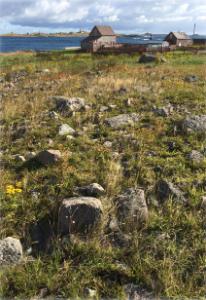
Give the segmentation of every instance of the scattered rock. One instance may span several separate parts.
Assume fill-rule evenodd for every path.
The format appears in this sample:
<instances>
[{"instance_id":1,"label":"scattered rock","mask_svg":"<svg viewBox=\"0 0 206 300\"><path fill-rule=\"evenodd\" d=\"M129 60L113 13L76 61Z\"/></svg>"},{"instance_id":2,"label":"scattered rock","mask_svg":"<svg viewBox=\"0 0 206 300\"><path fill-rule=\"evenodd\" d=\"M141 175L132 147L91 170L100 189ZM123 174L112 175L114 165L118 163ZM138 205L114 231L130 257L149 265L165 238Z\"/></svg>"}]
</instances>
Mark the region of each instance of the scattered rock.
<instances>
[{"instance_id":1,"label":"scattered rock","mask_svg":"<svg viewBox=\"0 0 206 300\"><path fill-rule=\"evenodd\" d=\"M22 163L26 161L25 157L21 155L17 154L13 156L14 160L18 163Z\"/></svg>"},{"instance_id":2,"label":"scattered rock","mask_svg":"<svg viewBox=\"0 0 206 300\"><path fill-rule=\"evenodd\" d=\"M131 114L122 114L114 117L108 118L105 120L105 124L114 129L118 129L122 127L123 126L129 125L133 125L138 122L140 118L138 114L134 113L129 113Z\"/></svg>"},{"instance_id":3,"label":"scattered rock","mask_svg":"<svg viewBox=\"0 0 206 300\"><path fill-rule=\"evenodd\" d=\"M59 119L59 117L58 113L57 113L54 111L49 111L51 112L47 112L49 113L47 114L49 118L53 119L57 119L55 120Z\"/></svg>"},{"instance_id":4,"label":"scattered rock","mask_svg":"<svg viewBox=\"0 0 206 300\"><path fill-rule=\"evenodd\" d=\"M136 285L132 283L124 285L124 287L125 293L127 297L126 299L131 300L152 300L157 299L154 294L151 293L153 292L150 292L143 288L138 285ZM159 300L162 299L158 297Z\"/></svg>"},{"instance_id":5,"label":"scattered rock","mask_svg":"<svg viewBox=\"0 0 206 300\"><path fill-rule=\"evenodd\" d=\"M129 188L122 194L116 197L114 201L116 205L117 209L117 217L120 224L124 224L130 222L135 225L136 228L141 228L147 222L148 218L148 210L145 198L144 191L140 189Z\"/></svg>"},{"instance_id":6,"label":"scattered rock","mask_svg":"<svg viewBox=\"0 0 206 300\"><path fill-rule=\"evenodd\" d=\"M188 155L188 159L194 162L200 163L198 162L200 162L204 159L204 155L199 152L200 151L192 150Z\"/></svg>"},{"instance_id":7,"label":"scattered rock","mask_svg":"<svg viewBox=\"0 0 206 300\"><path fill-rule=\"evenodd\" d=\"M34 152L28 152L25 156L26 160L29 160L33 159L36 155L36 153Z\"/></svg>"},{"instance_id":8,"label":"scattered rock","mask_svg":"<svg viewBox=\"0 0 206 300\"><path fill-rule=\"evenodd\" d=\"M187 201L185 197L184 196L183 192L176 187L175 187L173 183L172 183L162 179L158 181L156 185L156 193L159 201L163 202L169 199L170 197L181 203L186 203Z\"/></svg>"},{"instance_id":9,"label":"scattered rock","mask_svg":"<svg viewBox=\"0 0 206 300\"><path fill-rule=\"evenodd\" d=\"M42 69L41 72L44 73L50 73L50 70L48 69Z\"/></svg>"},{"instance_id":10,"label":"scattered rock","mask_svg":"<svg viewBox=\"0 0 206 300\"><path fill-rule=\"evenodd\" d=\"M195 82L197 82L199 80L198 76L194 75L188 75L185 77L185 81L190 83Z\"/></svg>"},{"instance_id":11,"label":"scattered rock","mask_svg":"<svg viewBox=\"0 0 206 300\"><path fill-rule=\"evenodd\" d=\"M59 135L62 136L69 135L73 135L75 132L75 130L67 124L62 124L59 129Z\"/></svg>"},{"instance_id":12,"label":"scattered rock","mask_svg":"<svg viewBox=\"0 0 206 300\"><path fill-rule=\"evenodd\" d=\"M89 299L94 298L96 299L97 297L97 291L94 289L93 289L86 287L84 290L84 297L91 298Z\"/></svg>"},{"instance_id":13,"label":"scattered rock","mask_svg":"<svg viewBox=\"0 0 206 300\"><path fill-rule=\"evenodd\" d=\"M44 150L40 152L35 156L35 159L41 163L41 164L46 166L49 165L57 163L59 160L60 162L61 156L61 152L58 150Z\"/></svg>"},{"instance_id":14,"label":"scattered rock","mask_svg":"<svg viewBox=\"0 0 206 300\"><path fill-rule=\"evenodd\" d=\"M122 95L126 94L128 91L126 87L121 87L118 91L119 94Z\"/></svg>"},{"instance_id":15,"label":"scattered rock","mask_svg":"<svg viewBox=\"0 0 206 300\"><path fill-rule=\"evenodd\" d=\"M147 63L156 62L156 56L151 54L143 54L139 59L139 63Z\"/></svg>"},{"instance_id":16,"label":"scattered rock","mask_svg":"<svg viewBox=\"0 0 206 300\"><path fill-rule=\"evenodd\" d=\"M23 254L23 251L22 246L20 240L10 237L8 237L0 241L0 265L9 265L18 263L22 258Z\"/></svg>"},{"instance_id":17,"label":"scattered rock","mask_svg":"<svg viewBox=\"0 0 206 300\"><path fill-rule=\"evenodd\" d=\"M182 127L184 131L189 132L205 133L206 131L206 115L202 115L198 116L199 115L189 116L182 122Z\"/></svg>"},{"instance_id":18,"label":"scattered rock","mask_svg":"<svg viewBox=\"0 0 206 300\"><path fill-rule=\"evenodd\" d=\"M14 140L19 139L24 137L27 131L27 127L23 124L19 125L14 125L14 127L12 131L12 139Z\"/></svg>"},{"instance_id":19,"label":"scattered rock","mask_svg":"<svg viewBox=\"0 0 206 300\"><path fill-rule=\"evenodd\" d=\"M165 107L159 107L161 108L154 107L153 111L157 116L168 117L173 111L173 106L171 105L169 105Z\"/></svg>"},{"instance_id":20,"label":"scattered rock","mask_svg":"<svg viewBox=\"0 0 206 300\"><path fill-rule=\"evenodd\" d=\"M121 248L126 248L131 246L131 238L129 235L122 232L119 226L117 219L113 217L114 218L109 219L106 229L106 232L105 232L113 246Z\"/></svg>"},{"instance_id":21,"label":"scattered rock","mask_svg":"<svg viewBox=\"0 0 206 300\"><path fill-rule=\"evenodd\" d=\"M77 112L82 110L85 109L85 100L82 98L69 98L61 96L56 96L52 98L55 102L56 104L56 109L65 116L70 115L74 112Z\"/></svg>"},{"instance_id":22,"label":"scattered rock","mask_svg":"<svg viewBox=\"0 0 206 300\"><path fill-rule=\"evenodd\" d=\"M102 112L108 111L109 109L109 107L107 106L101 106L99 111Z\"/></svg>"},{"instance_id":23,"label":"scattered rock","mask_svg":"<svg viewBox=\"0 0 206 300\"><path fill-rule=\"evenodd\" d=\"M105 192L104 188L100 185L97 183L93 183L86 186L78 187L75 188L75 190L76 192L84 196L95 197L102 196Z\"/></svg>"},{"instance_id":24,"label":"scattered rock","mask_svg":"<svg viewBox=\"0 0 206 300\"><path fill-rule=\"evenodd\" d=\"M74 140L74 136L70 135L68 135L66 136L67 140L70 140L68 141L73 140Z\"/></svg>"},{"instance_id":25,"label":"scattered rock","mask_svg":"<svg viewBox=\"0 0 206 300\"><path fill-rule=\"evenodd\" d=\"M110 141L105 141L103 145L108 148L111 148L112 146L112 142Z\"/></svg>"},{"instance_id":26,"label":"scattered rock","mask_svg":"<svg viewBox=\"0 0 206 300\"><path fill-rule=\"evenodd\" d=\"M114 104L110 104L109 107L111 110L116 108L118 106Z\"/></svg>"},{"instance_id":27,"label":"scattered rock","mask_svg":"<svg viewBox=\"0 0 206 300\"><path fill-rule=\"evenodd\" d=\"M76 233L84 233L88 232L94 228L96 224L100 221L103 212L103 208L100 200L96 198L88 197L74 197L69 199L65 199L62 203L59 210L58 219L58 231L60 235L66 235Z\"/></svg>"}]
</instances>

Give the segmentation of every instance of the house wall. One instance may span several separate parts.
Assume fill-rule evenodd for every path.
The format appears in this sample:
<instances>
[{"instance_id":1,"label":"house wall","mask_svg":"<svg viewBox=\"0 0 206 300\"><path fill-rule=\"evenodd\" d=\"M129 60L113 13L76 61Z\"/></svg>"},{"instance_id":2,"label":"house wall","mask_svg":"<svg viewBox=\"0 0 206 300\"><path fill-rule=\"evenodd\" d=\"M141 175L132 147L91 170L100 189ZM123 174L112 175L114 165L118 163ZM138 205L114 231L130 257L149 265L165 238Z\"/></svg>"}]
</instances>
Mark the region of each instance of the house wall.
<instances>
[{"instance_id":1,"label":"house wall","mask_svg":"<svg viewBox=\"0 0 206 300\"><path fill-rule=\"evenodd\" d=\"M84 40L81 43L81 48L86 51L96 52L96 51L102 47L110 47L116 44L116 36L102 36L98 38L98 39L90 41Z\"/></svg>"},{"instance_id":2,"label":"house wall","mask_svg":"<svg viewBox=\"0 0 206 300\"><path fill-rule=\"evenodd\" d=\"M191 46L193 43L193 41L189 39L188 40L184 40L178 39L177 42L177 47L184 47Z\"/></svg>"}]
</instances>

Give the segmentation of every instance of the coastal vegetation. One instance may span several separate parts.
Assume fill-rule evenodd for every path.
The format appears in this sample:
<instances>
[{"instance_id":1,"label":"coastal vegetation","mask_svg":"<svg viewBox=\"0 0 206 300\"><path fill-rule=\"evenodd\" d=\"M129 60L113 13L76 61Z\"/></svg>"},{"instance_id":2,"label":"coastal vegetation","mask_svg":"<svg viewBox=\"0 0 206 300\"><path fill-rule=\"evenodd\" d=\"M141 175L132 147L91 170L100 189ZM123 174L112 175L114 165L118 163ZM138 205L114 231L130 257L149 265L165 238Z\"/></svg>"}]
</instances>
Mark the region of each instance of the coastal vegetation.
<instances>
[{"instance_id":1,"label":"coastal vegetation","mask_svg":"<svg viewBox=\"0 0 206 300\"><path fill-rule=\"evenodd\" d=\"M206 245L205 240L206 214L206 135L206 53L194 53L179 51L156 55L155 61L149 64L139 63L139 55L94 55L72 51L53 51L44 53L24 53L0 55L1 146L0 215L0 240L10 237L18 238L23 246L22 259L17 263L0 267L0 298L32 299L48 297L74 298L110 298L125 299L137 295L141 297L181 299L206 299ZM60 236L58 229L58 213L64 199L79 197L79 191L94 194L87 186L93 183L99 183L97 197L101 204L98 208L102 215L94 230L86 234L76 233ZM130 213L133 208L132 200L137 198L142 207L136 209L140 214L136 220ZM118 212L120 201L122 206ZM50 150L57 152L42 152Z\"/></svg>"}]
</instances>

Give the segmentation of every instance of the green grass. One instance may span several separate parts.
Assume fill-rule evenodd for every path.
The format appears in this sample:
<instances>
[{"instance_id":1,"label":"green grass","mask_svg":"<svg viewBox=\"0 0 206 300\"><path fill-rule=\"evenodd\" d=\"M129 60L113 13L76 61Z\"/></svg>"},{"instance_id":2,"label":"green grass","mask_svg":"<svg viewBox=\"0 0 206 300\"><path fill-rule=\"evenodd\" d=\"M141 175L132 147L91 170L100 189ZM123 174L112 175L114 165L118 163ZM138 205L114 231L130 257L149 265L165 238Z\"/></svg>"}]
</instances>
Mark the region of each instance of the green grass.
<instances>
[{"instance_id":1,"label":"green grass","mask_svg":"<svg viewBox=\"0 0 206 300\"><path fill-rule=\"evenodd\" d=\"M32 223L46 217L51 221L52 229L56 233L58 207L62 199L73 195L74 186L97 182L105 188L107 194L101 199L105 209L104 221L94 234L85 241L79 240L72 244L63 245L55 236L53 242L53 250L50 254L40 253L35 257L26 256L25 260L18 265L0 270L0 297L22 299L38 295L42 288L47 288L49 295L75 298L84 296L85 287L97 289L98 298L125 298L123 285L129 283L134 283L150 291L155 295L177 299L204 299L206 292L206 275L205 216L200 207L202 197L205 193L205 176L206 161L195 163L188 161L187 154L193 150L204 152L206 145L204 136L196 133L183 134L174 130L174 126L187 116L186 110L195 115L204 114L206 110L205 69L206 56L179 52L165 54L167 63L156 63L149 66L138 63L138 55L101 56L65 51L53 51L48 53L36 55L32 53L0 56L1 76L6 76L6 83L0 85L0 92L4 93L2 104L3 114L1 144L3 150L1 180L1 220L0 227L1 237L14 236L21 238L26 251L31 245L29 230ZM145 189L149 211L149 221L146 227L138 231L132 226L125 231L132 237L131 247L118 249L112 245L105 228L109 214L114 214L114 207L112 199L126 188L140 186ZM52 95L76 96L84 98L91 107L88 111L76 113L73 117L62 117L58 120L50 119L45 113L55 108L50 98ZM38 151L46 148L59 149L63 155L63 160L59 165L43 168L34 165L23 167L12 159L12 155L17 154L25 155L29 151ZM180 187L189 201L186 207L171 200L158 205L154 192L155 184L161 177L173 182ZM115 131L105 125L104 120L109 117L128 112L135 112L141 114L141 121L135 126L127 127L120 131ZM70 141L58 135L58 127L66 122L79 132L79 136ZM153 106L166 106L169 101L174 107L174 112L167 118L155 116ZM6 195L6 185L10 184L15 185L19 180L22 184L22 194ZM24 70L28 73L8 89L12 73ZM26 123L27 130L20 139L14 139L13 134L14 128ZM184 77L190 74L196 74L200 79L195 83L186 83ZM115 108L103 113L99 113L100 106L114 104ZM175 141L175 151L169 151L167 144ZM112 148L107 148L103 145L105 141L112 141ZM124 103L127 98L132 98L132 105L128 107ZM49 69L50 73L39 73L43 69ZM126 270L120 267L119 262L127 266ZM38 198L32 196L34 191L39 194ZM119 92L122 87L126 89L124 94ZM114 152L118 152L119 156L114 159Z\"/></svg>"}]
</instances>

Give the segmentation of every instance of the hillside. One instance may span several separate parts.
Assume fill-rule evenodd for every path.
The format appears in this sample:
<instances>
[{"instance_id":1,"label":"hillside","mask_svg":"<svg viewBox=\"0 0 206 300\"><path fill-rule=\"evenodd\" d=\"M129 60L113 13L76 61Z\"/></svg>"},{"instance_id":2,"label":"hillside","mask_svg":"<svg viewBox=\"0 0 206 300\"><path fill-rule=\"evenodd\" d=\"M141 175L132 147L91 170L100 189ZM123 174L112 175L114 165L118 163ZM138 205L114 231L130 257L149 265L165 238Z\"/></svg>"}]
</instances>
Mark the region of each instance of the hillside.
<instances>
[{"instance_id":1,"label":"hillside","mask_svg":"<svg viewBox=\"0 0 206 300\"><path fill-rule=\"evenodd\" d=\"M158 54L155 63L138 63L139 55L100 56L64 51L41 54L27 53L0 56L1 71L0 78L1 122L1 157L0 270L0 295L4 298L32 299L57 298L130 299L204 299L206 295L206 246L205 239L206 217L206 142L205 138L206 126L206 55L186 53L179 51L164 54L164 59ZM13 250L9 252L5 245L12 242Z\"/></svg>"}]
</instances>

